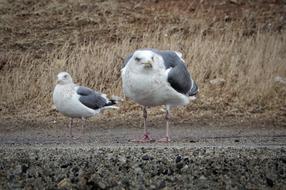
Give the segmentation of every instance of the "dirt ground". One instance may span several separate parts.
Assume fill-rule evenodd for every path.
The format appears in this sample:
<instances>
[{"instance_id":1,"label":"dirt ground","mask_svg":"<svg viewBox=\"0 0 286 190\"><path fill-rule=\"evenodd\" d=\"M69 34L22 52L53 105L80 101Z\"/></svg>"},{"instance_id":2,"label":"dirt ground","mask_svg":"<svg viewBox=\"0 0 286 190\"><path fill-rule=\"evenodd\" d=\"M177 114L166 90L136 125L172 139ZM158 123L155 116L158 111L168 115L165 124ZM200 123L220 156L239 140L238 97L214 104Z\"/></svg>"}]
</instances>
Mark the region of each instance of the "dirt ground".
<instances>
[{"instance_id":1,"label":"dirt ground","mask_svg":"<svg viewBox=\"0 0 286 190\"><path fill-rule=\"evenodd\" d=\"M97 147L104 146L132 146L137 145L128 141L136 138L140 138L143 134L142 120L139 118L128 121L119 119L111 120L102 119L83 122L80 120L76 120L73 129L73 134L74 138L70 138L69 129L67 125L69 119L56 121L53 117L43 121L22 121L14 122L13 120L3 121L0 125L1 132L0 137L0 142L2 145L21 146L29 145L33 146L44 145L50 146L57 145L64 146L65 143L76 145L87 144L93 145ZM167 145L184 146L192 147L195 146L242 146L254 147L259 146L284 146L286 142L286 127L281 123L271 123L271 121L263 120L237 118L215 119L205 119L192 121L192 120L178 121L174 118L171 125L171 133L172 143ZM148 127L154 142L150 144L151 146L164 145L156 142L160 137L164 137L165 133L165 124L163 119L151 117L148 123Z\"/></svg>"}]
</instances>

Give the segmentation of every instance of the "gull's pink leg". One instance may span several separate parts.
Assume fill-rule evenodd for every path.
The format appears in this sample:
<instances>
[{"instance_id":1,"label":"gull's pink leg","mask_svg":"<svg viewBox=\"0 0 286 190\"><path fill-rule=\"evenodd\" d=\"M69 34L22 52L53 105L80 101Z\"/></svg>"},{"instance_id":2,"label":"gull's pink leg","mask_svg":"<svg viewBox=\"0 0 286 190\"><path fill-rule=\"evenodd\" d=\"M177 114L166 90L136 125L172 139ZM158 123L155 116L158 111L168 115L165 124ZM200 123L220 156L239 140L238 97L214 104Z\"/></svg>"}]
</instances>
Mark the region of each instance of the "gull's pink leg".
<instances>
[{"instance_id":1,"label":"gull's pink leg","mask_svg":"<svg viewBox=\"0 0 286 190\"><path fill-rule=\"evenodd\" d=\"M69 131L71 139L73 137L72 132L73 118L70 118L69 127Z\"/></svg>"},{"instance_id":2,"label":"gull's pink leg","mask_svg":"<svg viewBox=\"0 0 286 190\"><path fill-rule=\"evenodd\" d=\"M73 118L70 118L69 127L70 138L75 140L78 139L80 138L78 137L74 137L72 131L73 122Z\"/></svg>"},{"instance_id":3,"label":"gull's pink leg","mask_svg":"<svg viewBox=\"0 0 286 190\"><path fill-rule=\"evenodd\" d=\"M149 135L151 134L147 131L146 119L147 121L147 110L145 106L143 108L144 127L144 134L142 139L135 139L130 141L132 142L143 143L147 143L151 141L152 140Z\"/></svg>"},{"instance_id":4,"label":"gull's pink leg","mask_svg":"<svg viewBox=\"0 0 286 190\"><path fill-rule=\"evenodd\" d=\"M81 128L81 135L83 136L86 122L86 118L82 117L81 119L82 123Z\"/></svg>"},{"instance_id":5,"label":"gull's pink leg","mask_svg":"<svg viewBox=\"0 0 286 190\"><path fill-rule=\"evenodd\" d=\"M169 128L170 112L170 108L167 104L166 109L166 113L165 117L166 121L166 136L158 140L158 142L162 142L167 143L171 141L169 134Z\"/></svg>"}]
</instances>

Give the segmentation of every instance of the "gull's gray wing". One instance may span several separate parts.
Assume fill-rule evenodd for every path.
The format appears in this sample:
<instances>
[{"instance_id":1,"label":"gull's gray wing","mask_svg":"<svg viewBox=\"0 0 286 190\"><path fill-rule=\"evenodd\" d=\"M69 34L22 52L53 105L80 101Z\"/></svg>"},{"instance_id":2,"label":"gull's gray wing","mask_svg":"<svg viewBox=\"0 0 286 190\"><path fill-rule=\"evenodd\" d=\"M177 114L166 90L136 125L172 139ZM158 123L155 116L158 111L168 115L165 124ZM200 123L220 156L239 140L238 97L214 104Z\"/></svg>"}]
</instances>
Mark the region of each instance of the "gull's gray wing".
<instances>
[{"instance_id":1,"label":"gull's gray wing","mask_svg":"<svg viewBox=\"0 0 286 190\"><path fill-rule=\"evenodd\" d=\"M129 54L124 60L123 63L122 68L124 68L133 55L133 53Z\"/></svg>"},{"instance_id":2,"label":"gull's gray wing","mask_svg":"<svg viewBox=\"0 0 286 190\"><path fill-rule=\"evenodd\" d=\"M179 64L181 65L176 65L176 66L171 68L171 69L168 73L168 77L167 79L171 86L177 91L183 94L187 94L190 91L192 82L191 81L190 75L187 71L185 67L186 66Z\"/></svg>"},{"instance_id":3,"label":"gull's gray wing","mask_svg":"<svg viewBox=\"0 0 286 190\"><path fill-rule=\"evenodd\" d=\"M165 66L168 71L168 77L167 79L171 86L177 91L183 94L188 94L188 93L191 89L192 85L192 81L190 73L188 71L186 66L181 57L174 51L166 51L152 50L156 53L162 56L164 63Z\"/></svg>"},{"instance_id":4,"label":"gull's gray wing","mask_svg":"<svg viewBox=\"0 0 286 190\"><path fill-rule=\"evenodd\" d=\"M108 104L108 100L101 94L89 88L81 86L78 86L76 90L76 92L80 97L79 96L79 101L84 105L88 107L88 108L95 109L95 110L105 106Z\"/></svg>"}]
</instances>

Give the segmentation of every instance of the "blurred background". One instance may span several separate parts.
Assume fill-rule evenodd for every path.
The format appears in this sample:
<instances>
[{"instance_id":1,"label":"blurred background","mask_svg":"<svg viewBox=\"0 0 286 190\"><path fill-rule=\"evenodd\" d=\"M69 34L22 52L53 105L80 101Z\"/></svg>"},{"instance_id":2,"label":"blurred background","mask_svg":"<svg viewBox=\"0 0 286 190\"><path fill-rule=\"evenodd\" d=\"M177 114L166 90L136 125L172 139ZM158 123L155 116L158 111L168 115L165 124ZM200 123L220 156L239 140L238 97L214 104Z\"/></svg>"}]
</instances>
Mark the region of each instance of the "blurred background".
<instances>
[{"instance_id":1,"label":"blurred background","mask_svg":"<svg viewBox=\"0 0 286 190\"><path fill-rule=\"evenodd\" d=\"M174 117L188 119L205 118L247 118L260 119L286 126L286 1L282 0L131 0L52 0L48 1L26 0L0 0L0 113L1 121L8 119L35 119L62 117L54 109L51 98L57 73L61 71L70 72L76 83L90 87L108 94L122 96L120 72L122 61L128 54L138 48L154 48L175 50L182 53L190 72L200 87L200 92L197 100L186 106L174 110ZM139 114L139 106L130 101L124 101L119 111L108 111L103 117L127 119ZM155 108L150 111L153 116L162 115L160 108Z\"/></svg>"}]
</instances>

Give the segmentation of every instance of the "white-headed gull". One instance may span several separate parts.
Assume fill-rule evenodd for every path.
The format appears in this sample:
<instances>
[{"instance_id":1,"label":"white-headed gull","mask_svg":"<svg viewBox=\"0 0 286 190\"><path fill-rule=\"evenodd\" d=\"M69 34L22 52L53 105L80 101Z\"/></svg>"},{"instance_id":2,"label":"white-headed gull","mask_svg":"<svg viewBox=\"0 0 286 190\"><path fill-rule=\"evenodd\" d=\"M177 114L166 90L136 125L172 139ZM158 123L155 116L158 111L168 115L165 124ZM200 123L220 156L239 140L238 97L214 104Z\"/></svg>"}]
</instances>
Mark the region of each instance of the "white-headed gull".
<instances>
[{"instance_id":1,"label":"white-headed gull","mask_svg":"<svg viewBox=\"0 0 286 190\"><path fill-rule=\"evenodd\" d=\"M147 107L166 105L166 113L165 117L166 121L166 136L158 141L161 142L170 142L169 127L170 111L170 107L182 105L187 105L195 96L198 92L198 85L193 81L191 76L187 69L181 53L174 51L165 51L154 49L139 49L127 57L124 61L123 67L121 71L123 87L123 91L126 97L130 98L134 101L143 106L144 128L144 135L142 139L133 141L140 142L150 142L151 139L147 130L146 122L147 116Z\"/></svg>"},{"instance_id":2,"label":"white-headed gull","mask_svg":"<svg viewBox=\"0 0 286 190\"><path fill-rule=\"evenodd\" d=\"M83 119L88 118L94 116L104 109L111 108L119 108L115 106L116 102L116 98L112 99L108 99L105 94L101 94L101 93L86 87L74 84L72 78L70 74L66 72L60 72L57 76L57 84L54 89L53 94L53 102L57 110L66 116L70 117L70 121L69 126L70 130L70 134L72 137L72 130L73 118L79 118Z\"/></svg>"}]
</instances>

